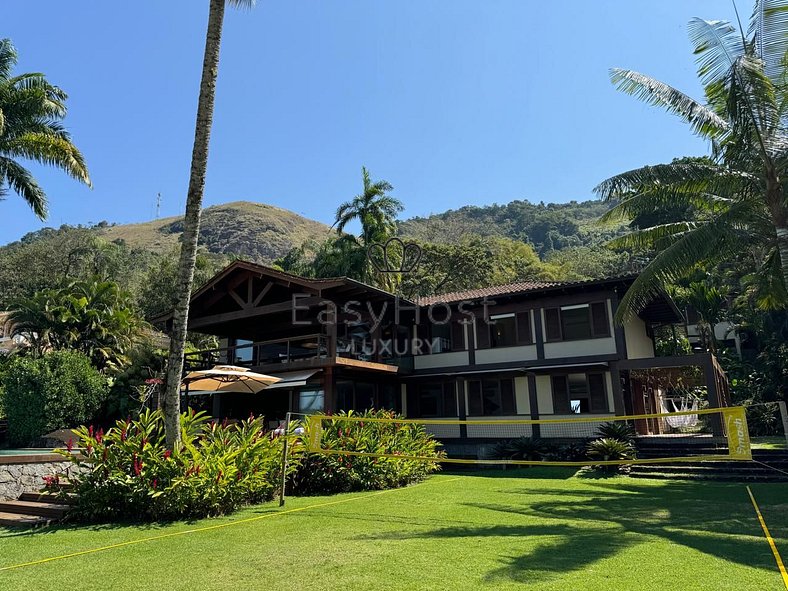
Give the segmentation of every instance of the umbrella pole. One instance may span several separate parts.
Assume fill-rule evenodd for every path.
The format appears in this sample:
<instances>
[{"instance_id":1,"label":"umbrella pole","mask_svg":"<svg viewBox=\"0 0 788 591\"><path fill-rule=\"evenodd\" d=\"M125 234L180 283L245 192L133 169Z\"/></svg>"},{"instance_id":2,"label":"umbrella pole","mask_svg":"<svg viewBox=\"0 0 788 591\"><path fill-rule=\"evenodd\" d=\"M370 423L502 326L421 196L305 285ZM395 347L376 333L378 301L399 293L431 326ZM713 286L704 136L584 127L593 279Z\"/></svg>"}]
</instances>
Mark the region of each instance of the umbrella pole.
<instances>
[{"instance_id":1,"label":"umbrella pole","mask_svg":"<svg viewBox=\"0 0 788 591\"><path fill-rule=\"evenodd\" d=\"M285 493L287 473L288 460L287 456L288 452L289 430L291 417L291 413L287 412L284 430L284 438L281 468L282 472L281 477L281 486L279 507L284 506L285 502Z\"/></svg>"}]
</instances>

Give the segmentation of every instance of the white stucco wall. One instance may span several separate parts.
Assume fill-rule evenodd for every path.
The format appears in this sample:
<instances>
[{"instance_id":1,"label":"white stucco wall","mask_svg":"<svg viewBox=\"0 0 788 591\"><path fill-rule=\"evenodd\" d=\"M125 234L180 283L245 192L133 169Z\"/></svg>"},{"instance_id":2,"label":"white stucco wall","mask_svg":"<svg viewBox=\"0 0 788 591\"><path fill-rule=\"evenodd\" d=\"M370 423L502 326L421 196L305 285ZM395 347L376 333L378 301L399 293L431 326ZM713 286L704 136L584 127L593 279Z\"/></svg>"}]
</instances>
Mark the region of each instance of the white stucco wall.
<instances>
[{"instance_id":1,"label":"white stucco wall","mask_svg":"<svg viewBox=\"0 0 788 591\"><path fill-rule=\"evenodd\" d=\"M514 378L516 411L518 415L530 415L530 405L527 378L524 376L519 376Z\"/></svg>"},{"instance_id":2,"label":"white stucco wall","mask_svg":"<svg viewBox=\"0 0 788 591\"><path fill-rule=\"evenodd\" d=\"M456 351L454 352L438 353L430 355L420 355L414 357L414 369L424 369L457 366L466 366L469 362L468 351Z\"/></svg>"},{"instance_id":3,"label":"white stucco wall","mask_svg":"<svg viewBox=\"0 0 788 591\"><path fill-rule=\"evenodd\" d=\"M548 359L568 357L600 355L605 354L616 354L615 338L610 337L591 339L545 343L544 347L545 351L545 357Z\"/></svg>"},{"instance_id":4,"label":"white stucco wall","mask_svg":"<svg viewBox=\"0 0 788 591\"><path fill-rule=\"evenodd\" d=\"M627 357L631 359L650 358L654 357L653 341L647 336L646 329L646 323L641 319L636 317L627 321L624 325L624 330L627 353Z\"/></svg>"},{"instance_id":5,"label":"white stucco wall","mask_svg":"<svg viewBox=\"0 0 788 591\"><path fill-rule=\"evenodd\" d=\"M477 364L481 364L496 363L514 361L531 361L537 359L537 350L535 345L527 345L523 346L515 346L476 350L475 359Z\"/></svg>"},{"instance_id":6,"label":"white stucco wall","mask_svg":"<svg viewBox=\"0 0 788 591\"><path fill-rule=\"evenodd\" d=\"M536 375L536 380L537 400L539 413L540 415L553 413L553 407L552 392L551 379L549 375Z\"/></svg>"}]
</instances>

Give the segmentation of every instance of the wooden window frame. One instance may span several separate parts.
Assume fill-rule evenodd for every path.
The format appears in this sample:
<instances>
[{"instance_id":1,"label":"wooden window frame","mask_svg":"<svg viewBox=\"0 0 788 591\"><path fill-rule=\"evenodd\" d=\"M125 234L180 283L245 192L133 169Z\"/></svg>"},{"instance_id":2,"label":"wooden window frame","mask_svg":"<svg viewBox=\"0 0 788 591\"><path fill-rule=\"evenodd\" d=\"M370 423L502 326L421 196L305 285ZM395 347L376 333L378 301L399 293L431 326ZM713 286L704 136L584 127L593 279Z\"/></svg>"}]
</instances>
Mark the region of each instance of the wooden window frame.
<instances>
[{"instance_id":1,"label":"wooden window frame","mask_svg":"<svg viewBox=\"0 0 788 591\"><path fill-rule=\"evenodd\" d=\"M508 416L518 416L516 386L515 381L513 377L502 377L498 378L479 378L468 380L468 411L467 413L469 417L485 417ZM497 396L498 406L502 411L497 414L491 414L485 413L484 404L484 381L494 381L497 385ZM506 406L503 402L503 389L501 383L508 380L511 384L511 406L513 412L509 413L504 412ZM472 412L473 405L471 400L473 384L478 384L481 408L481 414Z\"/></svg>"},{"instance_id":2,"label":"wooden window frame","mask_svg":"<svg viewBox=\"0 0 788 591\"><path fill-rule=\"evenodd\" d=\"M544 308L544 332L545 342L571 342L611 337L610 322L610 317L607 300L606 299L554 307ZM590 335L588 338L574 339L566 339L564 332L564 324L562 310L566 308L575 306L586 306L588 309L588 318ZM593 310L595 305L602 305L605 316L605 328L604 332L596 333L594 323ZM559 338L551 337L548 328L548 311L557 311L558 317L558 330L560 334Z\"/></svg>"},{"instance_id":3,"label":"wooden window frame","mask_svg":"<svg viewBox=\"0 0 788 591\"><path fill-rule=\"evenodd\" d=\"M550 375L550 379L553 404L553 414L566 414L570 415L579 414L583 415L608 414L612 412L610 408L608 387L605 372L603 371L585 371L587 372L576 371ZM569 391L569 383L568 379L570 374L582 374L585 376L586 390L586 395L579 398L588 399L589 412L573 413L571 410L571 403L572 397ZM603 409L595 409L592 403L593 399L591 388L591 376L597 376L601 378ZM566 396L565 404L556 404L556 398L557 394L554 381L558 379L563 379L565 386L564 392Z\"/></svg>"}]
</instances>

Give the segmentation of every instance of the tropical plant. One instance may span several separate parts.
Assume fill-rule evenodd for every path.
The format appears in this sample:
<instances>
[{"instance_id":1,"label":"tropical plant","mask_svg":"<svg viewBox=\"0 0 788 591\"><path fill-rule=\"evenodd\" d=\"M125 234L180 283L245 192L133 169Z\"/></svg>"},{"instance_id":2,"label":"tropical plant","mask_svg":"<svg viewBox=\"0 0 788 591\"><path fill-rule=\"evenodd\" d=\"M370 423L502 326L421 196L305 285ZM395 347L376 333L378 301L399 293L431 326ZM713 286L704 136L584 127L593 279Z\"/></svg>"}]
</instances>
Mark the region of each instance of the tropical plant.
<instances>
[{"instance_id":1,"label":"tropical plant","mask_svg":"<svg viewBox=\"0 0 788 591\"><path fill-rule=\"evenodd\" d=\"M17 63L17 52L9 39L0 39L0 198L4 198L11 189L24 199L39 218L47 219L47 195L30 172L18 160L30 160L57 167L75 179L89 186L91 182L83 156L72 142L70 136L61 123L67 112L65 103L67 96L64 91L48 82L42 73L26 73L13 76L12 72Z\"/></svg>"},{"instance_id":2,"label":"tropical plant","mask_svg":"<svg viewBox=\"0 0 788 591\"><path fill-rule=\"evenodd\" d=\"M606 439L612 439L628 443L633 443L636 436L636 432L633 425L627 422L621 421L610 421L600 425L597 431L597 435L601 438Z\"/></svg>"},{"instance_id":3,"label":"tropical plant","mask_svg":"<svg viewBox=\"0 0 788 591\"><path fill-rule=\"evenodd\" d=\"M396 217L404 208L400 201L388 194L393 190L392 185L384 180L373 182L366 167L362 167L363 192L349 201L341 204L336 211L334 226L339 234L343 232L346 226L354 220L358 220L361 226L361 243L364 247L368 247L374 242L392 236L396 231Z\"/></svg>"},{"instance_id":4,"label":"tropical plant","mask_svg":"<svg viewBox=\"0 0 788 591\"><path fill-rule=\"evenodd\" d=\"M13 305L9 318L13 333L24 336L35 354L40 355L49 350L75 349L86 354L97 368L103 370L116 370L127 364L129 351L143 339L143 324L133 309L130 295L122 290L113 282L95 279L90 281L76 281L58 289L46 289Z\"/></svg>"},{"instance_id":5,"label":"tropical plant","mask_svg":"<svg viewBox=\"0 0 788 591\"><path fill-rule=\"evenodd\" d=\"M210 137L213 116L225 4L238 7L253 7L256 0L209 0L209 13L197 111L194 139L178 270L178 279L176 283L167 376L164 399L164 406L167 446L173 450L179 445L180 433L180 385L183 369L186 343L189 306L193 286Z\"/></svg>"},{"instance_id":6,"label":"tropical plant","mask_svg":"<svg viewBox=\"0 0 788 591\"><path fill-rule=\"evenodd\" d=\"M108 380L96 370L85 355L76 351L55 351L40 357L12 356L2 377L3 403L9 426L9 441L15 445L29 445L44 434L54 430L72 427L93 420L106 400L109 389Z\"/></svg>"},{"instance_id":7,"label":"tropical plant","mask_svg":"<svg viewBox=\"0 0 788 591\"><path fill-rule=\"evenodd\" d=\"M611 438L601 438L588 443L587 454L590 459L604 462L613 461L634 459L636 455L634 446L631 443ZM599 465L598 467L606 471L615 471L619 469L619 465Z\"/></svg>"},{"instance_id":8,"label":"tropical plant","mask_svg":"<svg viewBox=\"0 0 788 591\"><path fill-rule=\"evenodd\" d=\"M551 446L541 439L526 436L507 441L498 443L493 447L492 456L498 459L535 461L543 459L545 455L551 452Z\"/></svg>"},{"instance_id":9,"label":"tropical plant","mask_svg":"<svg viewBox=\"0 0 788 591\"><path fill-rule=\"evenodd\" d=\"M404 486L422 480L431 473L439 469L438 460L446 455L440 449L440 445L425 429L423 425L389 422L401 418L392 411L380 410L370 410L363 413L343 412L323 421L319 447L332 453L309 453L304 457L300 467L293 477L292 485L295 492L303 494L321 494L362 490L373 490ZM387 455L392 457L375 457L346 455L341 452L358 452ZM400 459L395 456L430 458L424 460ZM307 423L304 438L309 439L311 426ZM374 420L347 420L347 417Z\"/></svg>"},{"instance_id":10,"label":"tropical plant","mask_svg":"<svg viewBox=\"0 0 788 591\"><path fill-rule=\"evenodd\" d=\"M776 308L786 306L788 277L788 202L782 180L788 166L788 87L785 83L788 48L788 2L776 0L757 0L747 33L740 32L728 22L693 19L689 25L690 38L694 44L699 76L705 90L706 103L699 102L666 84L631 70L613 69L610 77L620 90L682 117L691 127L693 132L712 143L711 161L687 159L631 170L608 179L594 189L605 200L615 204L602 220L629 219L664 210L693 212L688 218L645 226L611 242L613 246L629 248L654 248L659 252L623 297L617 315L619 320L640 310L666 284L674 283L700 263L713 263L746 255L762 277L760 306Z\"/></svg>"},{"instance_id":11,"label":"tropical plant","mask_svg":"<svg viewBox=\"0 0 788 591\"><path fill-rule=\"evenodd\" d=\"M164 416L160 411L145 410L136 420L123 420L107 431L83 426L77 429L74 445L81 453L75 456L70 448L60 452L78 468L69 472L69 480L76 497L76 505L68 517L84 521L104 521L122 519L143 521L227 514L245 504L262 502L271 499L281 478L282 438L265 433L263 419L252 417L235 425L220 424L202 413L187 412L179 417L183 446L172 452L166 446ZM293 443L290 447L289 471L297 470L301 447L291 432ZM58 491L60 479L52 479L49 488Z\"/></svg>"}]
</instances>

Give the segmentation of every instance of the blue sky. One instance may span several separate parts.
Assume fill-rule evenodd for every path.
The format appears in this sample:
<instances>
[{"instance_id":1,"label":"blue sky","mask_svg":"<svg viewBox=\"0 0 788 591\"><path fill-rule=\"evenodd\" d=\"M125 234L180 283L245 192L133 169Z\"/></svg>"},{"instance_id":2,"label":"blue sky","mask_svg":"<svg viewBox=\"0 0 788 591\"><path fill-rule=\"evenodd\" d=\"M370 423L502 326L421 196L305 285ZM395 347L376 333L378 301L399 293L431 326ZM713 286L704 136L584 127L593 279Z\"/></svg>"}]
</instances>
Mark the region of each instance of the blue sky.
<instances>
[{"instance_id":1,"label":"blue sky","mask_svg":"<svg viewBox=\"0 0 788 591\"><path fill-rule=\"evenodd\" d=\"M729 0L591 1L539 2L527 0L260 0L253 11L228 10L205 198L206 205L238 200L267 202L330 223L337 205L359 192L361 165L393 184L410 217L471 204L503 203L516 199L557 202L590 199L595 184L616 172L685 155L705 154L708 148L677 119L614 90L607 77L610 66L632 68L664 80L699 98L701 94L685 26L690 18L733 19ZM5 4L0 35L11 37L20 54L19 71L41 71L70 94L67 124L89 164L95 187L91 191L53 170L31 166L51 199L49 222L40 223L15 194L0 204L0 245L43 226L107 221L123 223L152 219L157 192L163 194L162 216L181 214L184 208L208 0L137 0L133 2L70 2L39 0ZM751 5L739 3L743 18L749 16Z\"/></svg>"}]
</instances>

